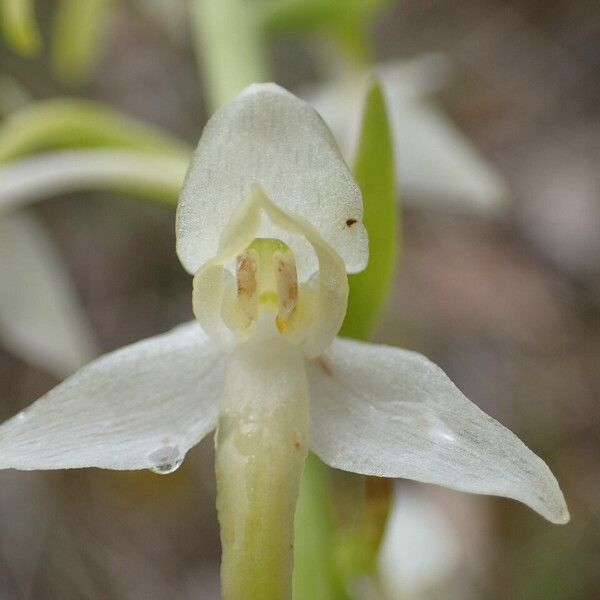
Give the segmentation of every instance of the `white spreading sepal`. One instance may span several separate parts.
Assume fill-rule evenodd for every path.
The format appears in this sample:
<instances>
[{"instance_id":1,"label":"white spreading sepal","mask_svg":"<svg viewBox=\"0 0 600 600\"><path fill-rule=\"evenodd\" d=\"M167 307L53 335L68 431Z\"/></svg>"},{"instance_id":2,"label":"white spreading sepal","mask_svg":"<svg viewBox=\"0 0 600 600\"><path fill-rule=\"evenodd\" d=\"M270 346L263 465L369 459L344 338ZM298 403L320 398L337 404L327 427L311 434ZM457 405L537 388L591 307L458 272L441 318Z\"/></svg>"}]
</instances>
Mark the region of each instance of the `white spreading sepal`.
<instances>
[{"instance_id":1,"label":"white spreading sepal","mask_svg":"<svg viewBox=\"0 0 600 600\"><path fill-rule=\"evenodd\" d=\"M338 338L329 350L308 368L311 391L311 448L329 465L349 471L375 476L400 477L436 484L463 491L509 497L523 502L552 522L560 524L569 521L569 513L557 482L547 465L513 434L467 399L440 368L421 355L401 349L346 340Z\"/></svg>"},{"instance_id":2,"label":"white spreading sepal","mask_svg":"<svg viewBox=\"0 0 600 600\"><path fill-rule=\"evenodd\" d=\"M178 327L167 333L144 340L103 356L87 365L26 409L0 426L0 468L35 469L57 469L95 466L114 469L160 468L164 465L182 460L186 452L215 427L224 368L223 360L197 323L193 322Z\"/></svg>"}]
</instances>

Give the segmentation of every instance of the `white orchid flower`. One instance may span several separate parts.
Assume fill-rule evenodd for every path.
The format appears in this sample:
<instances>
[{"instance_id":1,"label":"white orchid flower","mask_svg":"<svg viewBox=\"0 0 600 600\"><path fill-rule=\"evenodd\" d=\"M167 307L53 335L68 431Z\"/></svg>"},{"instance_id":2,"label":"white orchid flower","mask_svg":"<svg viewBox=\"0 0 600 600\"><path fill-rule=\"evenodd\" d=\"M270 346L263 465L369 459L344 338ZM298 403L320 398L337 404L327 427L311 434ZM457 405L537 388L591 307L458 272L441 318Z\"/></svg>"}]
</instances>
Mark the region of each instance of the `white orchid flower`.
<instances>
[{"instance_id":1,"label":"white orchid flower","mask_svg":"<svg viewBox=\"0 0 600 600\"><path fill-rule=\"evenodd\" d=\"M509 431L470 402L438 367L422 356L408 350L335 338L345 316L348 290L346 273L364 269L368 258L367 236L362 221L362 197L328 129L312 107L272 83L251 86L215 113L206 126L186 178L177 213L177 251L184 268L194 276L193 305L198 320L100 357L0 427L0 468L47 469L86 467L172 471L183 459L187 451L217 426L218 505L225 563L236 573L247 573L253 563L262 574L252 585L261 586L264 573L285 572L269 597L288 597L294 504L308 446L332 467L369 475L408 478L470 492L503 496L520 500L554 523L566 523L569 518L563 496L548 466ZM275 548L264 542L267 529L277 528L282 544ZM223 598L236 598L235 584L223 580Z\"/></svg>"}]
</instances>

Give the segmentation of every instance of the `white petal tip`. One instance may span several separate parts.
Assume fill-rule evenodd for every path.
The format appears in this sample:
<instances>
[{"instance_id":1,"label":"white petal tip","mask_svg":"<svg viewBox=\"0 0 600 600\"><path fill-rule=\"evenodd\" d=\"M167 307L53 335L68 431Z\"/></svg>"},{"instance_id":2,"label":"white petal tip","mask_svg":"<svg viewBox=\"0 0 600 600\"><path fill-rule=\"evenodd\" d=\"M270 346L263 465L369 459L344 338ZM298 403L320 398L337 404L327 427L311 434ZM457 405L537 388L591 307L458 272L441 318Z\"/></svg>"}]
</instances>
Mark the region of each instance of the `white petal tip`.
<instances>
[{"instance_id":1,"label":"white petal tip","mask_svg":"<svg viewBox=\"0 0 600 600\"><path fill-rule=\"evenodd\" d=\"M238 95L239 97L262 93L277 93L283 95L293 95L282 87L273 82L264 82L262 83L254 83L249 85L242 90Z\"/></svg>"},{"instance_id":2,"label":"white petal tip","mask_svg":"<svg viewBox=\"0 0 600 600\"><path fill-rule=\"evenodd\" d=\"M563 498L563 503L559 511L551 516L545 517L552 523L558 525L565 525L570 522L570 514L568 509Z\"/></svg>"}]
</instances>

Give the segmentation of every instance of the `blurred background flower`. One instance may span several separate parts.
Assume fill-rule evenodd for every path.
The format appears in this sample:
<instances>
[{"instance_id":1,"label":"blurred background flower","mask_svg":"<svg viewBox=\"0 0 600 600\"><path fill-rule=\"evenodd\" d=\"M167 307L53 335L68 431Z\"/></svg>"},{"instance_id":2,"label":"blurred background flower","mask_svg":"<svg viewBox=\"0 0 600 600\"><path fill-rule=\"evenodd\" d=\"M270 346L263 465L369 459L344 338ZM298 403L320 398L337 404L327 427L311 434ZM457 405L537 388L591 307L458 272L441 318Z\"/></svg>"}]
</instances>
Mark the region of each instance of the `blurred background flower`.
<instances>
[{"instance_id":1,"label":"blurred background flower","mask_svg":"<svg viewBox=\"0 0 600 600\"><path fill-rule=\"evenodd\" d=\"M456 0L355 1L342 21L322 19L327 0L306 0L312 18L293 16L297 2L280 2L261 31L259 51L267 55L271 78L291 89L329 90L363 75L374 64L410 66L421 55L435 51L438 71L412 78L400 69L402 96L388 97L390 114L416 118L395 131L403 215L403 247L392 295L375 337L380 342L407 346L433 357L480 407L504 423L547 460L560 481L573 518L569 527L553 528L518 504L417 486L418 509L410 511L414 488L401 483L387 533L410 541L415 554L428 543L442 547L441 571L430 565L426 597L492 599L586 600L600 595L600 259L599 95L600 7L592 0ZM0 473L0 597L5 598L218 598L218 534L214 508L212 444L208 440L195 449L178 472L164 479L150 473ZM189 2L152 0L64 2L41 0L34 4L37 25L0 42L0 105L3 115L22 113L27 103L71 96L92 100L143 123L161 140L154 154L183 164L215 102L206 63L195 64ZM35 220L57 251L37 251L37 261L58 255L71 281L60 288L75 290L102 352L111 350L191 318L189 279L174 256L174 213L169 203L133 201L130 195L148 197L146 185L115 189L111 180L82 194L75 185L53 191L52 201L0 215L1 222ZM54 385L60 372L41 363L32 350L20 350L0 333L0 417L8 418ZM390 598L421 598L424 562L411 569L405 554L390 556L386 541L378 581L355 587L365 596L384 585ZM60 144L45 138L18 154L20 161L39 151L123 150L122 141L83 137L70 128ZM0 270L0 297L20 285ZM341 94L334 116L351 111L352 94ZM176 195L176 174L168 182L158 201ZM5 175L18 166L13 156L1 158ZM390 560L399 564L400 583L389 577ZM6 234L0 232L0 266L6 259ZM130 151L153 146L144 134ZM247 0L246 4L265 7L269 0ZM28 5L24 1L4 0L3 6ZM450 171L455 185L439 183ZM51 337L59 357L60 335ZM77 322L77 308L66 311Z\"/></svg>"}]
</instances>

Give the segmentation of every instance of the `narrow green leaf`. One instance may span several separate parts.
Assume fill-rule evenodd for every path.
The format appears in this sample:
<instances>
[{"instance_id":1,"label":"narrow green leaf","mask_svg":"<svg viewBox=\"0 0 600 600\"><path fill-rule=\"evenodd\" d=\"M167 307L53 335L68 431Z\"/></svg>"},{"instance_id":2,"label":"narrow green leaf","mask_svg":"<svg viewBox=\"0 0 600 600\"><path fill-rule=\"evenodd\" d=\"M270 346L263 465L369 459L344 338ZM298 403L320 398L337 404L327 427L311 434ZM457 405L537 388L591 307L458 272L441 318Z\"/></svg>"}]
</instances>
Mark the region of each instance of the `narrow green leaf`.
<instances>
[{"instance_id":1,"label":"narrow green leaf","mask_svg":"<svg viewBox=\"0 0 600 600\"><path fill-rule=\"evenodd\" d=\"M67 81L78 82L86 78L92 68L98 56L107 16L112 0L62 0L59 5L54 18L51 52L53 66L56 72Z\"/></svg>"},{"instance_id":2,"label":"narrow green leaf","mask_svg":"<svg viewBox=\"0 0 600 600\"><path fill-rule=\"evenodd\" d=\"M390 0L275 0L266 6L263 16L263 26L271 33L282 31L307 31L319 29L325 27L337 27L366 18L390 3Z\"/></svg>"},{"instance_id":3,"label":"narrow green leaf","mask_svg":"<svg viewBox=\"0 0 600 600\"><path fill-rule=\"evenodd\" d=\"M349 582L358 575L372 571L388 509L389 490L385 480L368 480L348 475L349 484L357 483L350 503L356 504L361 517L350 527L334 522L332 513L329 469L310 453L302 482L296 514L294 597L299 599L340 600L348 598L342 581ZM341 334L365 340L369 337L387 297L393 276L397 250L397 209L392 140L388 122L384 97L378 84L373 84L367 95L354 175L362 189L364 204L364 220L370 237L370 259L366 271L350 277L350 296L347 316Z\"/></svg>"},{"instance_id":4,"label":"narrow green leaf","mask_svg":"<svg viewBox=\"0 0 600 600\"><path fill-rule=\"evenodd\" d=\"M397 237L398 225L394 167L393 146L384 97L379 85L375 82L370 89L366 98L362 128L354 171L355 177L362 191L364 204L364 222L369 235L370 256L367 268L363 272L349 276L350 290L348 310L340 335L360 339L368 339L372 333L378 317L388 296L394 272L398 242Z\"/></svg>"},{"instance_id":5,"label":"narrow green leaf","mask_svg":"<svg viewBox=\"0 0 600 600\"><path fill-rule=\"evenodd\" d=\"M35 55L39 50L41 46L41 40L38 28L35 20L33 0L0 0L0 22L4 37L11 48L20 54L27 56Z\"/></svg>"},{"instance_id":6,"label":"narrow green leaf","mask_svg":"<svg viewBox=\"0 0 600 600\"><path fill-rule=\"evenodd\" d=\"M0 163L28 154L44 150L62 148L95 147L117 147L164 154L189 160L192 151L190 147L171 135L101 104L83 100L65 99L54 99L48 101L32 104L17 112L12 113L0 123Z\"/></svg>"},{"instance_id":7,"label":"narrow green leaf","mask_svg":"<svg viewBox=\"0 0 600 600\"><path fill-rule=\"evenodd\" d=\"M192 7L195 32L195 47L201 75L212 112L223 104L249 84L269 80L269 73L258 11L255 0L192 0Z\"/></svg>"},{"instance_id":8,"label":"narrow green leaf","mask_svg":"<svg viewBox=\"0 0 600 600\"><path fill-rule=\"evenodd\" d=\"M370 54L366 36L370 24L377 12L383 7L390 4L390 0L276 0L266 6L263 15L263 26L267 34L274 34L289 30L303 34L312 33L322 33L338 44L353 61L361 63L367 62Z\"/></svg>"},{"instance_id":9,"label":"narrow green leaf","mask_svg":"<svg viewBox=\"0 0 600 600\"><path fill-rule=\"evenodd\" d=\"M329 600L345 600L347 596L336 576L334 561L334 526L332 514L329 468L310 452L306 462L296 509L295 520L293 595L294 599Z\"/></svg>"}]
</instances>

